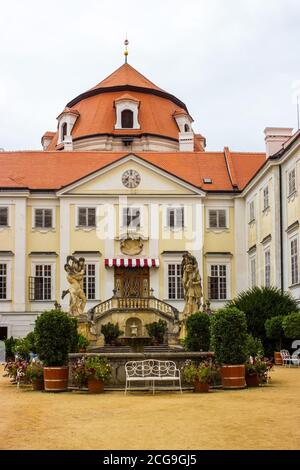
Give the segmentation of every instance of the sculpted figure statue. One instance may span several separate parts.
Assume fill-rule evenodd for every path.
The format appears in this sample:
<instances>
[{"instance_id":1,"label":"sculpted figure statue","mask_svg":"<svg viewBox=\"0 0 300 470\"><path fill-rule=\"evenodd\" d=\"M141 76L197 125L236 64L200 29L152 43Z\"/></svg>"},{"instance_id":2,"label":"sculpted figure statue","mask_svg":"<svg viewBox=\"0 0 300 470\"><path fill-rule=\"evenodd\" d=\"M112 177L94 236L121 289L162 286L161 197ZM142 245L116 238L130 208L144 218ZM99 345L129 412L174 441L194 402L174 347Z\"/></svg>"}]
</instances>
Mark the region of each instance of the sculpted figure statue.
<instances>
[{"instance_id":1,"label":"sculpted figure statue","mask_svg":"<svg viewBox=\"0 0 300 470\"><path fill-rule=\"evenodd\" d=\"M69 289L62 292L62 300L68 293L70 296L70 314L73 316L81 316L84 312L87 300L83 288L83 280L85 272L85 258L77 258L73 256L68 256L67 261L64 267L67 274L67 279L69 283Z\"/></svg>"},{"instance_id":2,"label":"sculpted figure statue","mask_svg":"<svg viewBox=\"0 0 300 470\"><path fill-rule=\"evenodd\" d=\"M199 272L198 265L197 261L195 257L189 253L184 253L182 263L181 265L182 269L182 281L184 290L185 306L183 313L183 319L186 320L188 316L200 310L201 304L202 292L201 277Z\"/></svg>"}]
</instances>

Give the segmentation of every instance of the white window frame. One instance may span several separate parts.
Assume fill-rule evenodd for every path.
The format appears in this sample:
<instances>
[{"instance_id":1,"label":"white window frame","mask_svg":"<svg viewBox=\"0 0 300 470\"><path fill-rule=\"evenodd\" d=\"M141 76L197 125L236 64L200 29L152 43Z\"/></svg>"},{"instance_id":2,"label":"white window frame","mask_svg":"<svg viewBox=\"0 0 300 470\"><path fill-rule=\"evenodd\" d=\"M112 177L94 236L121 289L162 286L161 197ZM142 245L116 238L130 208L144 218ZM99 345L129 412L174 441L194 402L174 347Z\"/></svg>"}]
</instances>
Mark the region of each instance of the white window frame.
<instances>
[{"instance_id":1,"label":"white window frame","mask_svg":"<svg viewBox=\"0 0 300 470\"><path fill-rule=\"evenodd\" d=\"M215 207L211 206L206 208L206 228L209 230L215 230L219 231L228 230L229 228L229 208L223 207ZM217 211L217 219L219 222L219 211L223 211L225 212L225 216L226 222L225 227L219 227L219 223L217 227L211 227L210 224L210 211Z\"/></svg>"},{"instance_id":2,"label":"white window frame","mask_svg":"<svg viewBox=\"0 0 300 470\"><path fill-rule=\"evenodd\" d=\"M0 225L0 230L3 229L10 228L11 226L11 209L10 205L6 204L0 204L0 208L6 208L8 212L7 221L7 225Z\"/></svg>"},{"instance_id":3,"label":"white window frame","mask_svg":"<svg viewBox=\"0 0 300 470\"><path fill-rule=\"evenodd\" d=\"M32 229L36 231L42 231L42 232L54 230L56 229L56 208L52 206L33 206L32 209ZM35 224L35 218L36 210L51 210L52 212L52 226L50 227L36 227Z\"/></svg>"},{"instance_id":4,"label":"white window frame","mask_svg":"<svg viewBox=\"0 0 300 470\"><path fill-rule=\"evenodd\" d=\"M49 259L43 257L43 258L39 259L35 259L35 260L31 262L31 277L36 277L36 266L39 265L51 265L51 299L49 300L31 300L30 302L35 304L39 302L46 303L52 303L55 301L56 297L56 261L53 260L53 258Z\"/></svg>"},{"instance_id":5,"label":"white window frame","mask_svg":"<svg viewBox=\"0 0 300 470\"><path fill-rule=\"evenodd\" d=\"M220 266L221 265L226 265L226 299L211 299L211 302L216 303L214 302L219 302L223 303L226 302L231 299L231 262L226 259L219 258L213 259L213 258L208 261L206 265L207 270L206 278L207 276L207 290L209 289L208 282L208 277L212 277L211 274L211 267L216 265Z\"/></svg>"},{"instance_id":6,"label":"white window frame","mask_svg":"<svg viewBox=\"0 0 300 470\"><path fill-rule=\"evenodd\" d=\"M140 232L143 230L144 224L144 217L143 210L142 206L138 205L132 205L128 204L130 205L124 205L120 206L120 227L122 231L129 232ZM139 218L140 220L140 227L130 227L124 224L124 211L127 211L128 209L133 210L139 210L140 214Z\"/></svg>"},{"instance_id":7,"label":"white window frame","mask_svg":"<svg viewBox=\"0 0 300 470\"><path fill-rule=\"evenodd\" d=\"M88 303L99 302L100 300L100 263L99 258L96 258L85 256L85 262L86 266L89 265L95 265L95 299L90 299L86 298Z\"/></svg>"},{"instance_id":8,"label":"white window frame","mask_svg":"<svg viewBox=\"0 0 300 470\"><path fill-rule=\"evenodd\" d=\"M127 129L122 127L122 111L128 110L133 112L133 127L128 130L140 129L140 125L138 119L139 115L138 117L139 102L134 100L124 99L126 100L116 100L115 102L116 114L116 118L115 129Z\"/></svg>"},{"instance_id":9,"label":"white window frame","mask_svg":"<svg viewBox=\"0 0 300 470\"><path fill-rule=\"evenodd\" d=\"M289 240L289 247L288 251L289 255L289 275L290 283L289 281L290 286L293 286L299 284L300 280L299 260L299 239L298 234L293 234L295 235L290 236L288 242ZM297 255L296 253L297 261L297 267L298 277L296 281L297 282L293 282L293 276L292 272L293 268L292 261L292 244L295 240L297 243Z\"/></svg>"},{"instance_id":10,"label":"white window frame","mask_svg":"<svg viewBox=\"0 0 300 470\"><path fill-rule=\"evenodd\" d=\"M167 301L174 302L182 302L184 301L184 297L182 298L178 298L177 295L178 294L177 287L177 282L175 285L176 294L176 298L170 298L169 295L169 266L172 265L179 266L180 271L181 269L181 265L182 259L177 258L179 259L166 259L164 264L165 276L165 298ZM175 278L175 280L177 276L176 274ZM183 293L184 295L184 290Z\"/></svg>"},{"instance_id":11,"label":"white window frame","mask_svg":"<svg viewBox=\"0 0 300 470\"><path fill-rule=\"evenodd\" d=\"M76 213L75 222L76 220L76 229L86 229L91 230L96 228L97 226L97 207L94 205L79 205L75 207ZM86 210L90 209L94 209L95 211L95 225L91 226L87 225L79 225L79 210L82 209L86 209Z\"/></svg>"},{"instance_id":12,"label":"white window frame","mask_svg":"<svg viewBox=\"0 0 300 470\"><path fill-rule=\"evenodd\" d=\"M271 253L271 248L270 246L266 246L264 249L264 286L267 287L271 287L272 285L272 272ZM267 259L267 255L269 258L269 264L266 263Z\"/></svg>"},{"instance_id":13,"label":"white window frame","mask_svg":"<svg viewBox=\"0 0 300 470\"><path fill-rule=\"evenodd\" d=\"M257 259L256 254L249 257L249 287L252 288L256 287L257 285ZM254 264L254 272L253 269L253 262Z\"/></svg>"},{"instance_id":14,"label":"white window frame","mask_svg":"<svg viewBox=\"0 0 300 470\"><path fill-rule=\"evenodd\" d=\"M175 231L180 230L184 230L186 226L186 213L184 205L170 205L166 207L165 216L165 227L170 230ZM172 227L169 223L169 217L170 211L174 211L174 226ZM179 211L179 209L182 213L183 220L183 224L178 225L178 215L177 211Z\"/></svg>"},{"instance_id":15,"label":"white window frame","mask_svg":"<svg viewBox=\"0 0 300 470\"><path fill-rule=\"evenodd\" d=\"M12 291L11 293L12 287L12 261L4 258L5 259L0 259L0 264L5 264L7 267L7 272L6 279L7 277L6 286L6 298L4 299L0 299L0 302L4 302L11 301L12 299Z\"/></svg>"},{"instance_id":16,"label":"white window frame","mask_svg":"<svg viewBox=\"0 0 300 470\"><path fill-rule=\"evenodd\" d=\"M270 207L270 197L269 184L267 184L263 189L263 212L267 211ZM267 201L267 206L266 204Z\"/></svg>"},{"instance_id":17,"label":"white window frame","mask_svg":"<svg viewBox=\"0 0 300 470\"><path fill-rule=\"evenodd\" d=\"M297 178L296 167L292 167L287 173L287 196L288 198L294 195L297 191ZM294 186L292 190L291 191L290 184L290 177L293 172L294 174Z\"/></svg>"},{"instance_id":18,"label":"white window frame","mask_svg":"<svg viewBox=\"0 0 300 470\"><path fill-rule=\"evenodd\" d=\"M255 200L254 198L250 201L249 202L248 211L249 211L248 215L249 219L249 224L254 223L256 219L255 208L256 210L255 204ZM253 211L253 215L252 213Z\"/></svg>"}]
</instances>

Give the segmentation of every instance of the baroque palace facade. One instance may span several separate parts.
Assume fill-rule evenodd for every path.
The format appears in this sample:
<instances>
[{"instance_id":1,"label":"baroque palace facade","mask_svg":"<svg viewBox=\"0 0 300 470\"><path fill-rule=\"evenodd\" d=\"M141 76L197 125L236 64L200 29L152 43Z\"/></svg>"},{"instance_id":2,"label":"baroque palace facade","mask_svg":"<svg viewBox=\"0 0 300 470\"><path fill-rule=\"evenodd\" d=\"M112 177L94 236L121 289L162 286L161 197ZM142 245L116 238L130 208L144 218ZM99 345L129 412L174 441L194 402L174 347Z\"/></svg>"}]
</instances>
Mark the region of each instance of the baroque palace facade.
<instances>
[{"instance_id":1,"label":"baroque palace facade","mask_svg":"<svg viewBox=\"0 0 300 470\"><path fill-rule=\"evenodd\" d=\"M185 104L177 98L156 86L127 63L91 89L72 100L58 117L57 132L46 132L42 138L43 151L0 152L0 327L1 339L6 336L22 336L32 329L37 315L47 309L53 308L55 301L68 310L68 298L61 299L61 292L68 288L64 267L68 256L85 257L86 263L84 286L88 301L88 309L96 307L96 318L99 324L117 320L125 334L132 323L138 326L140 335L145 335L145 323L162 318L167 320L170 328L184 307L181 268L182 254L188 250L197 259L202 280L203 301L210 300L212 309L220 307L240 292L255 285L274 286L290 292L296 299L300 299L299 251L300 185L300 134L286 128L269 128L265 130L266 151L262 153L231 152L226 146L221 152L205 152L206 140L202 135L193 133L193 120Z\"/></svg>"}]
</instances>

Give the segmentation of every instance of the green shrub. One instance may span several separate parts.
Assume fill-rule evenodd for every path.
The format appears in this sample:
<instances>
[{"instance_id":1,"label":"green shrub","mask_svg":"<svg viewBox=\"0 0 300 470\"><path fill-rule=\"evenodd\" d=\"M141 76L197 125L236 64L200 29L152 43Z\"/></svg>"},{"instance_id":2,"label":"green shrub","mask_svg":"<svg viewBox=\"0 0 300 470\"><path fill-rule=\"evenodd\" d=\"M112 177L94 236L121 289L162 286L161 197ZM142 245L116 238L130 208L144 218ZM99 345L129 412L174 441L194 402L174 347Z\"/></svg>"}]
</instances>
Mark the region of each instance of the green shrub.
<instances>
[{"instance_id":1,"label":"green shrub","mask_svg":"<svg viewBox=\"0 0 300 470\"><path fill-rule=\"evenodd\" d=\"M83 350L85 351L88 347L89 346L89 342L87 338L84 335L80 334L78 336L78 351Z\"/></svg>"},{"instance_id":2,"label":"green shrub","mask_svg":"<svg viewBox=\"0 0 300 470\"><path fill-rule=\"evenodd\" d=\"M42 381L44 377L43 367L42 363L38 362L31 362L28 366L26 370L26 376L30 382L37 381Z\"/></svg>"},{"instance_id":3,"label":"green shrub","mask_svg":"<svg viewBox=\"0 0 300 470\"><path fill-rule=\"evenodd\" d=\"M162 343L164 342L164 338L166 333L168 329L167 322L161 319L157 322L153 322L145 325L149 336L161 344Z\"/></svg>"},{"instance_id":4,"label":"green shrub","mask_svg":"<svg viewBox=\"0 0 300 470\"><path fill-rule=\"evenodd\" d=\"M30 352L36 354L37 350L36 351L35 336L34 332L29 332L25 338L24 338L28 346Z\"/></svg>"},{"instance_id":5,"label":"green shrub","mask_svg":"<svg viewBox=\"0 0 300 470\"><path fill-rule=\"evenodd\" d=\"M114 324L110 322L106 324L101 326L101 333L104 335L106 344L111 344L112 342L117 340L119 336L120 336L124 333L120 330L119 325L118 323Z\"/></svg>"},{"instance_id":6,"label":"green shrub","mask_svg":"<svg viewBox=\"0 0 300 470\"><path fill-rule=\"evenodd\" d=\"M108 362L106 358L102 358L95 356L97 357L89 357L85 359L84 364L87 378L93 378L104 381L107 381L110 377L112 373L112 368Z\"/></svg>"},{"instance_id":7,"label":"green shrub","mask_svg":"<svg viewBox=\"0 0 300 470\"><path fill-rule=\"evenodd\" d=\"M71 318L68 314L59 310L53 310L45 312L37 318L34 329L37 352L40 360L42 360L45 366L49 367L54 366L62 366L68 363L68 354L71 352L76 352L78 343L77 322L76 318Z\"/></svg>"},{"instance_id":8,"label":"green shrub","mask_svg":"<svg viewBox=\"0 0 300 470\"><path fill-rule=\"evenodd\" d=\"M229 308L221 309L213 314L211 318L212 345L217 363L231 365L244 364L247 357L247 341L248 337L247 332L247 323L245 313L233 307Z\"/></svg>"},{"instance_id":9,"label":"green shrub","mask_svg":"<svg viewBox=\"0 0 300 470\"><path fill-rule=\"evenodd\" d=\"M276 341L275 348L278 352L282 349L282 343L284 335L283 326L283 321L286 317L279 315L280 316L275 316L267 320L266 319L265 326L266 334L269 339L274 340Z\"/></svg>"},{"instance_id":10,"label":"green shrub","mask_svg":"<svg viewBox=\"0 0 300 470\"><path fill-rule=\"evenodd\" d=\"M248 335L247 340L247 354L248 356L252 356L254 358L260 358L264 356L264 350L262 342L259 338L255 338L251 335Z\"/></svg>"},{"instance_id":11,"label":"green shrub","mask_svg":"<svg viewBox=\"0 0 300 470\"><path fill-rule=\"evenodd\" d=\"M187 321L186 325L187 331L187 335L185 341L185 346L188 351L209 351L210 343L210 318L208 314L199 312L190 316Z\"/></svg>"},{"instance_id":12,"label":"green shrub","mask_svg":"<svg viewBox=\"0 0 300 470\"><path fill-rule=\"evenodd\" d=\"M12 361L13 361L15 356L14 349L19 339L11 337L7 339L4 341L5 345L6 359L7 362Z\"/></svg>"},{"instance_id":13,"label":"green shrub","mask_svg":"<svg viewBox=\"0 0 300 470\"><path fill-rule=\"evenodd\" d=\"M253 289L243 292L235 299L229 302L227 306L237 308L245 313L247 319L248 329L253 336L261 339L267 354L273 353L274 347L273 342L267 338L265 327L266 320L275 316L285 316L294 311L298 311L297 303L289 293L283 293L278 289L274 287L267 288L265 287L254 287Z\"/></svg>"},{"instance_id":14,"label":"green shrub","mask_svg":"<svg viewBox=\"0 0 300 470\"><path fill-rule=\"evenodd\" d=\"M26 337L24 338L17 339L13 347L13 351L16 356L18 356L19 359L25 361L29 361L30 357L30 350L29 343L26 339Z\"/></svg>"},{"instance_id":15,"label":"green shrub","mask_svg":"<svg viewBox=\"0 0 300 470\"><path fill-rule=\"evenodd\" d=\"M300 339L300 312L292 312L292 313L284 318L282 324L285 336L288 338L295 339Z\"/></svg>"}]
</instances>

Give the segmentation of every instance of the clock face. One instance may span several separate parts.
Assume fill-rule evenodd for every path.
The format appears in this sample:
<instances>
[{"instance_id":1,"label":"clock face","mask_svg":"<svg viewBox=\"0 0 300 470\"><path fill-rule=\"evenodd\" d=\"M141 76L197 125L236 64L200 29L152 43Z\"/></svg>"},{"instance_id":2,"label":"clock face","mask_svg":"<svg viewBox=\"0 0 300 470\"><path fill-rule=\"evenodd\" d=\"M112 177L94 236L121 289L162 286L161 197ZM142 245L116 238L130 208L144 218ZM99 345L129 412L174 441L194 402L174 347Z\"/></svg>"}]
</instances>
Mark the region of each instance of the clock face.
<instances>
[{"instance_id":1,"label":"clock face","mask_svg":"<svg viewBox=\"0 0 300 470\"><path fill-rule=\"evenodd\" d=\"M122 182L124 186L131 189L134 188L138 187L139 183L140 185L141 178L138 172L135 170L130 169L130 170L125 171L122 176Z\"/></svg>"}]
</instances>

